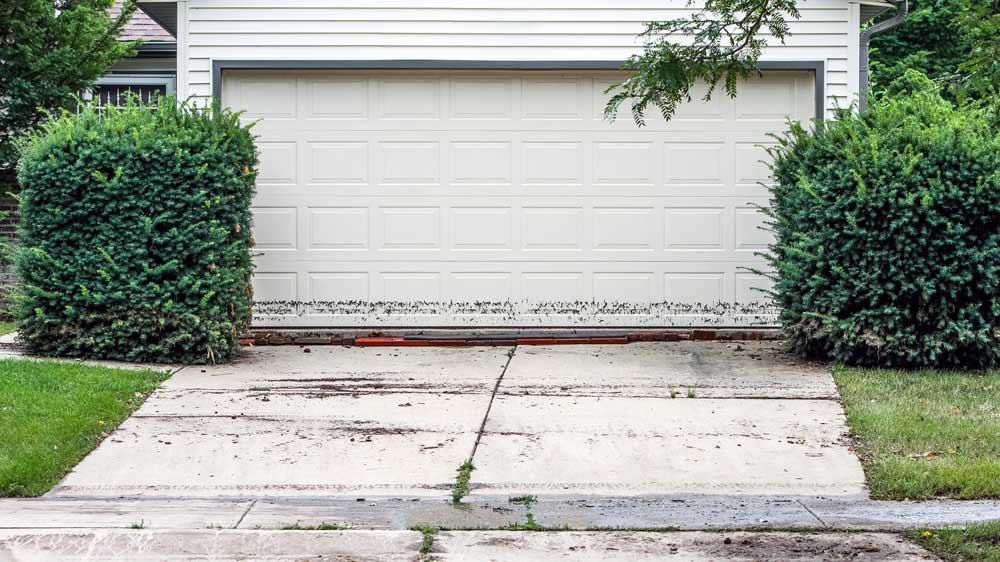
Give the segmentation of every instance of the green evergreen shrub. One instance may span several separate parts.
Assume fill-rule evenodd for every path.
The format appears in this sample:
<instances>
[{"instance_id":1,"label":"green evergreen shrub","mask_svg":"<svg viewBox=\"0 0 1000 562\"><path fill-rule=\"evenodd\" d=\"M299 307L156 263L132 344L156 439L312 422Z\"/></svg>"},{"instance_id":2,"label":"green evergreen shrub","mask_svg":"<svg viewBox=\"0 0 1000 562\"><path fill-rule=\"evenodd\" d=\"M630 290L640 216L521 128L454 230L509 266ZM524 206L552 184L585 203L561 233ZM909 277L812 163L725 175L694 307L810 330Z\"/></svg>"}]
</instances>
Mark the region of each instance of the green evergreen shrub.
<instances>
[{"instance_id":1,"label":"green evergreen shrub","mask_svg":"<svg viewBox=\"0 0 1000 562\"><path fill-rule=\"evenodd\" d=\"M865 115L848 114L817 124L814 133L796 124L770 152L774 158L771 221L776 237L769 256L775 275L774 297L781 308L781 322L794 349L805 355L827 357L849 364L874 366L984 368L997 364L1000 311L1000 147L994 115L980 107L956 107L941 97L929 79L911 71L891 94L874 100Z\"/></svg>"},{"instance_id":2,"label":"green evergreen shrub","mask_svg":"<svg viewBox=\"0 0 1000 562\"><path fill-rule=\"evenodd\" d=\"M16 309L20 338L31 352L59 356L149 362L203 363L230 360L251 317L251 211L257 160L250 128L240 124L238 114L218 108L197 108L162 97L156 109L133 102L123 109L86 107L51 119L25 140L17 175L22 188L20 243L17 265L20 286Z\"/></svg>"}]
</instances>

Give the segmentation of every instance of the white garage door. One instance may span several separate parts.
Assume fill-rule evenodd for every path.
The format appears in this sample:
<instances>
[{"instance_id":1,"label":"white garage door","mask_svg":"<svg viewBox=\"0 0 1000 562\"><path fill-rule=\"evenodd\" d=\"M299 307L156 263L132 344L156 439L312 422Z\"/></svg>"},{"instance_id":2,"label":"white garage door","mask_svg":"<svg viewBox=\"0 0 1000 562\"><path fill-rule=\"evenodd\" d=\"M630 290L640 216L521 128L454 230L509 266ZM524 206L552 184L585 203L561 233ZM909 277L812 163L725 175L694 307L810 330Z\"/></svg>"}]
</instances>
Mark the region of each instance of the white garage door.
<instances>
[{"instance_id":1,"label":"white garage door","mask_svg":"<svg viewBox=\"0 0 1000 562\"><path fill-rule=\"evenodd\" d=\"M606 87L617 78L609 73L475 72L225 71L223 101L231 107L246 109L246 120L257 120L261 165L255 206L257 324L263 326L623 326L742 325L774 321L765 296L754 288L766 287L766 281L751 270L765 265L755 253L765 249L769 239L755 206L767 204L765 153L760 145L772 142L767 133L784 129L786 116L807 121L814 114L814 75L810 72L772 72L744 86L735 101L723 95L686 105L669 125L653 118L640 130L626 117L611 125L602 118Z\"/></svg>"}]
</instances>

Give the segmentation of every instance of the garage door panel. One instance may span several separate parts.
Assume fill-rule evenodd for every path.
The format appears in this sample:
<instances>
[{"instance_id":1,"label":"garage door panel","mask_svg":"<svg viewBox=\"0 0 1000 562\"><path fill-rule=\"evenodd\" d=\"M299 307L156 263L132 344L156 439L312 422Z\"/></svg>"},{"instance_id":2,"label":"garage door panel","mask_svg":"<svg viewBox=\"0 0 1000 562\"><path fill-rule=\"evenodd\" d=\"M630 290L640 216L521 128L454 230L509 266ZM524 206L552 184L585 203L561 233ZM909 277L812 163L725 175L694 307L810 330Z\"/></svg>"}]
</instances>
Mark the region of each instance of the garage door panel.
<instances>
[{"instance_id":1,"label":"garage door panel","mask_svg":"<svg viewBox=\"0 0 1000 562\"><path fill-rule=\"evenodd\" d=\"M459 187L490 186L508 187L514 183L514 143L509 140L499 139L494 141L486 140L452 140L447 147L450 165L449 185Z\"/></svg>"},{"instance_id":2,"label":"garage door panel","mask_svg":"<svg viewBox=\"0 0 1000 562\"><path fill-rule=\"evenodd\" d=\"M297 143L293 141L259 140L257 146L260 161L257 181L259 185L296 185L298 176L298 156Z\"/></svg>"},{"instance_id":3,"label":"garage door panel","mask_svg":"<svg viewBox=\"0 0 1000 562\"><path fill-rule=\"evenodd\" d=\"M585 92L588 87L588 79L574 76L547 76L520 78L521 88L520 104L521 110L521 119L534 121L594 120L586 108Z\"/></svg>"},{"instance_id":4,"label":"garage door panel","mask_svg":"<svg viewBox=\"0 0 1000 562\"><path fill-rule=\"evenodd\" d=\"M517 81L509 78L501 78L490 76L475 76L463 77L459 76L449 81L450 85L450 100L448 117L453 120L484 120L493 122L499 120L511 120L515 118L515 96L514 91Z\"/></svg>"},{"instance_id":5,"label":"garage door panel","mask_svg":"<svg viewBox=\"0 0 1000 562\"><path fill-rule=\"evenodd\" d=\"M634 139L617 141L607 140L593 142L591 158L593 178L592 185L601 187L636 186L651 188L660 182L660 156L656 151L657 145L651 141L638 142Z\"/></svg>"},{"instance_id":6,"label":"garage door panel","mask_svg":"<svg viewBox=\"0 0 1000 562\"><path fill-rule=\"evenodd\" d=\"M261 163L254 206L257 324L293 326L539 326L592 324L606 326L725 325L771 323L774 312L759 288L769 287L759 252L767 248L771 236L756 206L768 204L770 173L762 146L775 143L767 133L784 129L786 117L809 119L815 105L811 72L772 72L743 86L736 100L720 95L683 105L669 124L654 114L640 130L625 116L612 124L603 119L606 87L621 76L597 72L473 72L227 71L222 94L228 105L249 109L244 119L263 119L256 127Z\"/></svg>"},{"instance_id":7,"label":"garage door panel","mask_svg":"<svg viewBox=\"0 0 1000 562\"><path fill-rule=\"evenodd\" d=\"M738 252L756 252L765 251L773 241L773 237L769 223L769 219L754 206L735 207L733 226L734 224L735 240L734 249Z\"/></svg>"},{"instance_id":8,"label":"garage door panel","mask_svg":"<svg viewBox=\"0 0 1000 562\"><path fill-rule=\"evenodd\" d=\"M331 206L329 207L308 207L306 215L307 219L303 227L306 231L307 250L347 250L353 253L370 250L370 215L368 207L348 206Z\"/></svg>"},{"instance_id":9,"label":"garage door panel","mask_svg":"<svg viewBox=\"0 0 1000 562\"><path fill-rule=\"evenodd\" d=\"M259 250L295 250L298 246L297 234L298 230L297 209L293 207L273 207L253 206L252 211L252 217L254 228L254 235L255 247Z\"/></svg>"},{"instance_id":10,"label":"garage door panel","mask_svg":"<svg viewBox=\"0 0 1000 562\"><path fill-rule=\"evenodd\" d=\"M502 302L508 300L513 293L514 285L513 273L506 271L474 271L462 270L449 272L446 282L446 293L450 300L471 303L482 301Z\"/></svg>"},{"instance_id":11,"label":"garage door panel","mask_svg":"<svg viewBox=\"0 0 1000 562\"><path fill-rule=\"evenodd\" d=\"M311 186L367 186L369 182L369 143L363 140L307 141L303 143L305 151L304 162L306 170L305 183Z\"/></svg>"},{"instance_id":12,"label":"garage door panel","mask_svg":"<svg viewBox=\"0 0 1000 562\"><path fill-rule=\"evenodd\" d=\"M593 227L592 244L593 252L605 254L618 251L651 253L657 250L657 233L660 229L656 209L651 206L595 206L589 222Z\"/></svg>"},{"instance_id":13,"label":"garage door panel","mask_svg":"<svg viewBox=\"0 0 1000 562\"><path fill-rule=\"evenodd\" d=\"M396 121L439 121L442 117L443 102L442 95L442 79L434 77L425 78L419 77L388 77L374 80L374 87L377 94L378 104L375 119L386 124Z\"/></svg>"},{"instance_id":14,"label":"garage door panel","mask_svg":"<svg viewBox=\"0 0 1000 562\"><path fill-rule=\"evenodd\" d=\"M367 78L352 76L340 76L342 77L310 78L300 79L300 94L304 99L302 104L305 109L303 118L309 120L346 121L368 120L370 113L369 82Z\"/></svg>"},{"instance_id":15,"label":"garage door panel","mask_svg":"<svg viewBox=\"0 0 1000 562\"><path fill-rule=\"evenodd\" d=\"M460 252L464 255L477 250L484 250L493 253L508 253L514 250L516 241L515 236L513 209L507 206L462 206L450 208L450 227L449 246L451 250Z\"/></svg>"},{"instance_id":16,"label":"garage door panel","mask_svg":"<svg viewBox=\"0 0 1000 562\"><path fill-rule=\"evenodd\" d=\"M302 261L318 260L323 253L334 259L434 261L439 260L541 260L558 259L603 261L628 260L695 260L742 259L744 254L762 250L769 242L764 216L758 212L757 205L767 205L767 198L734 196L724 197L630 197L584 196L571 198L578 204L568 205L565 197L390 197L352 197L329 194L314 197L300 209L279 206L290 199L287 194L258 195L254 210L262 217L256 222L258 249L298 252ZM299 234L293 237L296 224Z\"/></svg>"},{"instance_id":17,"label":"garage door panel","mask_svg":"<svg viewBox=\"0 0 1000 562\"><path fill-rule=\"evenodd\" d=\"M573 138L566 133L599 132L634 139L664 133L693 135L697 138L708 138L707 134L725 132L744 137L761 135L762 129L783 130L785 119L748 119L738 122L731 120L722 122L714 120L699 121L691 120L674 122L661 128L646 126L638 130L630 117L623 115L612 123L594 119L569 120L481 119L446 119L434 120L402 119L375 121L371 119L359 120L300 119L285 121L285 126L278 119L268 123L261 121L254 127L255 134L267 134L283 132L290 121L294 121L301 131L324 137L375 132L399 135L426 133L447 129L457 135L470 132L497 133L501 132L526 134L533 138L550 139L554 137ZM525 130L534 126L539 130ZM243 119L247 124L254 119ZM336 127L336 131L331 131L330 127Z\"/></svg>"},{"instance_id":18,"label":"garage door panel","mask_svg":"<svg viewBox=\"0 0 1000 562\"><path fill-rule=\"evenodd\" d=\"M691 192L702 186L721 188L732 184L732 144L722 141L714 142L664 142L664 182L669 191L676 192Z\"/></svg>"}]
</instances>

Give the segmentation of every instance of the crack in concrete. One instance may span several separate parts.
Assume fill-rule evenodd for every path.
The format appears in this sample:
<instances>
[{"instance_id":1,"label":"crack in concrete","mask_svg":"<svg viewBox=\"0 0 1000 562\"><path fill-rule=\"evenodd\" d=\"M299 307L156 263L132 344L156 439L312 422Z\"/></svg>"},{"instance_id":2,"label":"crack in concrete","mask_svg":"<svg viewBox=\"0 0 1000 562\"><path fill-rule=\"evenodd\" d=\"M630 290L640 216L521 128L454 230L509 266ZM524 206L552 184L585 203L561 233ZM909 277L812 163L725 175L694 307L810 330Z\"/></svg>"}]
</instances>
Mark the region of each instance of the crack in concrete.
<instances>
[{"instance_id":1,"label":"crack in concrete","mask_svg":"<svg viewBox=\"0 0 1000 562\"><path fill-rule=\"evenodd\" d=\"M235 524L231 529L237 529L241 525L243 521L256 504L258 500L257 499L253 499L244 511Z\"/></svg>"},{"instance_id":2,"label":"crack in concrete","mask_svg":"<svg viewBox=\"0 0 1000 562\"><path fill-rule=\"evenodd\" d=\"M472 462L474 458L482 437L485 431L485 427L494 401L498 393L499 388L517 350L517 346L515 344L508 353L508 358L496 382L479 428L468 460Z\"/></svg>"},{"instance_id":3,"label":"crack in concrete","mask_svg":"<svg viewBox=\"0 0 1000 562\"><path fill-rule=\"evenodd\" d=\"M829 525L818 516L810 507L800 500L796 500L796 502L807 511L811 515L825 528L829 528Z\"/></svg>"}]
</instances>

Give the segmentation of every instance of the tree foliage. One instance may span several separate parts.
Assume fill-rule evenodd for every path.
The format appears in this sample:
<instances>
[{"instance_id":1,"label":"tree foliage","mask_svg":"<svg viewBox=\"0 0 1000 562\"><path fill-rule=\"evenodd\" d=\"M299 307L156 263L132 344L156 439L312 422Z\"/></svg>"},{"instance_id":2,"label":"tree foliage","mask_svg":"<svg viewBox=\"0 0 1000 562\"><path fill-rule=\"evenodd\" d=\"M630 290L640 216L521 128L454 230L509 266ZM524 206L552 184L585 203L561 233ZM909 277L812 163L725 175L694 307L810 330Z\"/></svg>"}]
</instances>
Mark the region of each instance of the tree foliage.
<instances>
[{"instance_id":1,"label":"tree foliage","mask_svg":"<svg viewBox=\"0 0 1000 562\"><path fill-rule=\"evenodd\" d=\"M757 64L769 42L783 43L790 36L789 21L799 18L798 6L805 0L706 0L702 6L676 19L648 23L640 36L644 41L643 52L628 59L623 69L633 72L628 78L608 89L611 97L605 108L605 116L614 120L622 106L628 106L637 125L644 125L646 112L653 107L668 121L674 114L678 105L690 100L693 86L700 81L707 84L706 100L717 93L720 83L727 96L736 97L739 81L758 73ZM873 86L876 91L885 88L910 69L918 69L937 81L946 84L952 98L986 97L1000 88L1000 0L910 0L912 10L904 25L876 36L873 42Z\"/></svg>"},{"instance_id":2,"label":"tree foliage","mask_svg":"<svg viewBox=\"0 0 1000 562\"><path fill-rule=\"evenodd\" d=\"M921 71L943 87L942 92L951 99L983 98L994 94L1000 85L1000 22L1000 0L910 0L911 12L904 24L873 39L873 91L882 91L912 68Z\"/></svg>"},{"instance_id":3,"label":"tree foliage","mask_svg":"<svg viewBox=\"0 0 1000 562\"><path fill-rule=\"evenodd\" d=\"M114 0L4 0L0 5L0 179L11 174L17 159L15 140L22 133L38 125L46 116L39 108L52 111L70 107L79 93L90 86L116 62L134 52L135 42L119 42L120 33L136 9L132 0L125 2L119 16L112 18L108 11Z\"/></svg>"},{"instance_id":4,"label":"tree foliage","mask_svg":"<svg viewBox=\"0 0 1000 562\"><path fill-rule=\"evenodd\" d=\"M967 90L984 96L997 94L1000 90L1000 0L964 0L964 8L955 19L962 38L969 46L968 57L958 66L964 77L964 84Z\"/></svg>"},{"instance_id":5,"label":"tree foliage","mask_svg":"<svg viewBox=\"0 0 1000 562\"><path fill-rule=\"evenodd\" d=\"M956 31L954 20L961 11L965 0L909 0L910 12L905 22L898 27L873 37L871 45L874 51L871 56L872 66L872 86L875 91L883 89L902 76L910 69L920 70L935 81L953 83L957 80L960 65L969 53L969 45ZM891 17L891 10L881 17Z\"/></svg>"},{"instance_id":6,"label":"tree foliage","mask_svg":"<svg viewBox=\"0 0 1000 562\"><path fill-rule=\"evenodd\" d=\"M661 22L650 22L641 36L645 41L644 53L630 57L623 67L635 73L620 84L613 85L607 92L613 94L605 109L606 117L615 119L622 104L629 103L632 117L638 126L644 125L646 112L652 105L669 121L678 105L689 100L692 87L699 82L707 83L706 101L721 83L727 95L736 96L739 81L751 76L767 42L762 33L766 32L776 40L783 41L789 32L788 20L800 18L795 0L706 0L703 8L689 16Z\"/></svg>"}]
</instances>

